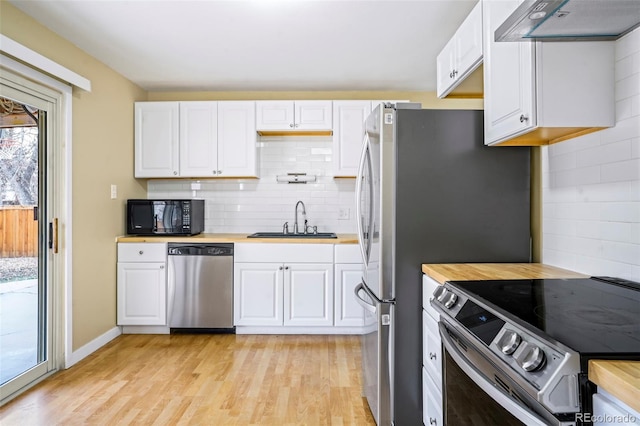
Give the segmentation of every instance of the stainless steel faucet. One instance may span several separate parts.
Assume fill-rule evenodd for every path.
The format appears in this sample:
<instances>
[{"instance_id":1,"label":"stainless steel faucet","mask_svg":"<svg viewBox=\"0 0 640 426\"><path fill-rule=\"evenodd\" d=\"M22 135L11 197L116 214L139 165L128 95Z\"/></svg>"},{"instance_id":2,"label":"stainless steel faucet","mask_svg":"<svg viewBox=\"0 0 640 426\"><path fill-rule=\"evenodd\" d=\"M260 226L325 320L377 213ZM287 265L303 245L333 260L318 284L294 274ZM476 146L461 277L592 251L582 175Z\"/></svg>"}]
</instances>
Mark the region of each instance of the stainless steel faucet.
<instances>
[{"instance_id":1,"label":"stainless steel faucet","mask_svg":"<svg viewBox=\"0 0 640 426\"><path fill-rule=\"evenodd\" d=\"M303 213L305 219L304 224L304 233L306 233L307 229L307 224L306 209L304 204L301 200L296 203L295 210L295 219L293 231L294 234L298 234L298 206L302 204L302 215Z\"/></svg>"}]
</instances>

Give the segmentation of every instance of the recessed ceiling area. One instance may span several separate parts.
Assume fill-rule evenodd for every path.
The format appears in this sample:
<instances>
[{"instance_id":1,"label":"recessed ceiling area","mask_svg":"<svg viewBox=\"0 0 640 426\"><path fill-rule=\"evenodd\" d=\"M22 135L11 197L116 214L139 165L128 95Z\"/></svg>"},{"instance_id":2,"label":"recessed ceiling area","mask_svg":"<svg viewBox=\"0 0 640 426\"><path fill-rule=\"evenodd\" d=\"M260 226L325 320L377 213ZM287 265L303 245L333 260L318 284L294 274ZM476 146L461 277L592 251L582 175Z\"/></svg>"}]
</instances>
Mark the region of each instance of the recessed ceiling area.
<instances>
[{"instance_id":1,"label":"recessed ceiling area","mask_svg":"<svg viewBox=\"0 0 640 426\"><path fill-rule=\"evenodd\" d=\"M142 0L71 1L9 0L12 4L73 44L148 91L385 91L436 91L436 56L478 0L367 1L297 0L212 1Z\"/></svg>"}]
</instances>

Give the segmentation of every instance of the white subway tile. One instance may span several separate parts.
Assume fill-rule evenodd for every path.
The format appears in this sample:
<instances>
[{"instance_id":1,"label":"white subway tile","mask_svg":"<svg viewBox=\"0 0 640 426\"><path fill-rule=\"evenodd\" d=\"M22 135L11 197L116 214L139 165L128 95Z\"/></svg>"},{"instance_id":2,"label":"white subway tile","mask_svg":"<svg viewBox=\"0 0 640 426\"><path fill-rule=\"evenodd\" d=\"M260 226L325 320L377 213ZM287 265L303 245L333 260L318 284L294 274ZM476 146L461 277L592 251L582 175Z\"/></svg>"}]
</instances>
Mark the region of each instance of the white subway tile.
<instances>
[{"instance_id":1,"label":"white subway tile","mask_svg":"<svg viewBox=\"0 0 640 426\"><path fill-rule=\"evenodd\" d=\"M616 62L628 56L640 51L640 29L637 29L622 37L615 42L615 56Z\"/></svg>"},{"instance_id":2,"label":"white subway tile","mask_svg":"<svg viewBox=\"0 0 640 426\"><path fill-rule=\"evenodd\" d=\"M635 181L640 180L640 159L632 159L625 161L621 161L609 164L605 164L601 166L601 182ZM629 156L631 155L629 149Z\"/></svg>"}]
</instances>

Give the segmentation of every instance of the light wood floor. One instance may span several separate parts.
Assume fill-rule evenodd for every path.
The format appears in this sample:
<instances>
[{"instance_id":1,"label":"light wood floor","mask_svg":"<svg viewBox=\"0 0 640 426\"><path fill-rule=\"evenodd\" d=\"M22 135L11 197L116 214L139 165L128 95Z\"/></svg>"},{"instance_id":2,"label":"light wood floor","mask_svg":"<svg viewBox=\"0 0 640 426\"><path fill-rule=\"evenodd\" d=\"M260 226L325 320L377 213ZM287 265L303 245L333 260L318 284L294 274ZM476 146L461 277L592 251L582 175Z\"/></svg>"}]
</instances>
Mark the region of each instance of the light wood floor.
<instances>
[{"instance_id":1,"label":"light wood floor","mask_svg":"<svg viewBox=\"0 0 640 426\"><path fill-rule=\"evenodd\" d=\"M360 346L358 336L220 335L122 335L76 365L51 377L0 409L0 425L79 425L90 424L123 425L131 424L180 425L375 425L365 400L361 397Z\"/></svg>"}]
</instances>

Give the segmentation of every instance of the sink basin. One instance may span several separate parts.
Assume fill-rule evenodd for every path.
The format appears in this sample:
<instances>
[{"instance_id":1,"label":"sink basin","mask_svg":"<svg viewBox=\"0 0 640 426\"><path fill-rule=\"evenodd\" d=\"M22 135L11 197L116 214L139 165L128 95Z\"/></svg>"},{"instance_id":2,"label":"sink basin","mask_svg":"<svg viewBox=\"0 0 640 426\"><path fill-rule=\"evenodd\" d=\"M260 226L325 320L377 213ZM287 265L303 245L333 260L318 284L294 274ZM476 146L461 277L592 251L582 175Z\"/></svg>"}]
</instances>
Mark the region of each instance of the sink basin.
<instances>
[{"instance_id":1,"label":"sink basin","mask_svg":"<svg viewBox=\"0 0 640 426\"><path fill-rule=\"evenodd\" d=\"M320 232L315 234L295 234L291 233L285 234L281 232L256 232L256 233L249 235L248 238L301 238L312 239L333 238L337 238L337 235L334 233L324 233Z\"/></svg>"}]
</instances>

